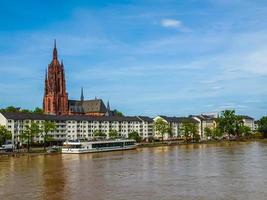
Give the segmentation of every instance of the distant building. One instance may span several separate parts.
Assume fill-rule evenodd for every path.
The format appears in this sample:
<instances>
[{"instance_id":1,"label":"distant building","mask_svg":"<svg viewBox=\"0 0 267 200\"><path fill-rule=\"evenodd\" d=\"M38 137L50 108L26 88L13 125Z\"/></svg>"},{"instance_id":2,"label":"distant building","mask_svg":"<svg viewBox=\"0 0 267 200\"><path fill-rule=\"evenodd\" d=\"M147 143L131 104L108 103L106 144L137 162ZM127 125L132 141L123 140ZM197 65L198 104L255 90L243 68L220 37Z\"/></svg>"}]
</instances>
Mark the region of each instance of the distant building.
<instances>
[{"instance_id":1,"label":"distant building","mask_svg":"<svg viewBox=\"0 0 267 200\"><path fill-rule=\"evenodd\" d=\"M183 132L181 128L183 123L195 123L198 127L199 125L198 121L191 117L171 117L160 115L156 117L155 116L154 121L161 119L169 124L171 129L171 133L174 138L178 138L182 136ZM169 137L168 133L166 133L163 138L166 139L170 138ZM157 133L155 131L154 136L157 137L162 137Z\"/></svg>"},{"instance_id":2,"label":"distant building","mask_svg":"<svg viewBox=\"0 0 267 200\"><path fill-rule=\"evenodd\" d=\"M248 127L253 131L257 130L255 128L255 122L254 118L253 118L249 116L244 115L240 115L240 116L242 119L245 127L246 126Z\"/></svg>"},{"instance_id":3,"label":"distant building","mask_svg":"<svg viewBox=\"0 0 267 200\"><path fill-rule=\"evenodd\" d=\"M205 135L205 128L208 128L212 129L216 127L216 121L217 115L212 114L206 115L203 114L199 115L192 115L188 116L191 117L198 121L199 125L199 132L202 139L206 138Z\"/></svg>"},{"instance_id":4,"label":"distant building","mask_svg":"<svg viewBox=\"0 0 267 200\"><path fill-rule=\"evenodd\" d=\"M63 61L59 62L58 57L56 45L56 40L54 43L53 58L51 62L48 66L48 70L46 71L45 80L45 85L43 103L43 109L46 114L61 115L79 115L100 116L104 116L115 115L116 113L111 111L108 104L107 108L102 99L84 100L83 87L81 91L81 96L80 100L68 100L68 94L66 88L65 72L64 69Z\"/></svg>"}]
</instances>

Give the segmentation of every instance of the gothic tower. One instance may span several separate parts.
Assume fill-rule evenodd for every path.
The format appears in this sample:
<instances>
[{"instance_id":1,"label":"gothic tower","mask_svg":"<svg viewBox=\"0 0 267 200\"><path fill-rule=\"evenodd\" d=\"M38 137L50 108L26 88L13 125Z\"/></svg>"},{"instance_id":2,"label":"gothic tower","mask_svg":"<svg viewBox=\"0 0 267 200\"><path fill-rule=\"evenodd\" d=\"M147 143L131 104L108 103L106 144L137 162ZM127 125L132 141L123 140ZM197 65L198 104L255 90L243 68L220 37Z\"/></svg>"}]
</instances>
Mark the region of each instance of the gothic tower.
<instances>
[{"instance_id":1,"label":"gothic tower","mask_svg":"<svg viewBox=\"0 0 267 200\"><path fill-rule=\"evenodd\" d=\"M68 94L66 91L66 87L64 69L63 61L62 60L59 64L57 53L56 42L56 40L54 41L53 58L51 62L48 66L48 71L46 71L45 84L45 88L43 102L43 109L46 114L50 114L61 115L68 114Z\"/></svg>"}]
</instances>

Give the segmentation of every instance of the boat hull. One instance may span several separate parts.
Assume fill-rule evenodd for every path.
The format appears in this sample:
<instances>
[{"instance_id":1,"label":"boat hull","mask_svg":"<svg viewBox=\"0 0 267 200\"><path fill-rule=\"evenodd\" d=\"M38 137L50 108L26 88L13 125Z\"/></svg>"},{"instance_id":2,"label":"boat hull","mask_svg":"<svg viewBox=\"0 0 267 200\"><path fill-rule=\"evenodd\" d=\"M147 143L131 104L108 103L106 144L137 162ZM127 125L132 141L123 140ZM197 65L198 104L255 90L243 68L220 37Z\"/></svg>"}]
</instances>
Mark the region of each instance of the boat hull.
<instances>
[{"instance_id":1,"label":"boat hull","mask_svg":"<svg viewBox=\"0 0 267 200\"><path fill-rule=\"evenodd\" d=\"M61 154L62 153L63 154L76 154L93 153L102 152L117 151L128 150L135 149L138 147L135 145L131 145L133 146L118 147L102 148L88 149L82 148L78 149L70 148L62 148Z\"/></svg>"}]
</instances>

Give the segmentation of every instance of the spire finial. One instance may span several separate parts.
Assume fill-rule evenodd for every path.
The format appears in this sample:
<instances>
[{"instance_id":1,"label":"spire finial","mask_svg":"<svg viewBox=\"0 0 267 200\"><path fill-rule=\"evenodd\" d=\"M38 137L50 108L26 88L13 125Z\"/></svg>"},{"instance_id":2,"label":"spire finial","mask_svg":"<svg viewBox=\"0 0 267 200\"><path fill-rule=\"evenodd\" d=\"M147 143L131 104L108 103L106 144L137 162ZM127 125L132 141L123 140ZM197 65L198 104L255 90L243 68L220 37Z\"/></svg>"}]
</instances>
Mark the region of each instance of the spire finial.
<instances>
[{"instance_id":1,"label":"spire finial","mask_svg":"<svg viewBox=\"0 0 267 200\"><path fill-rule=\"evenodd\" d=\"M55 38L54 43L53 55L53 59L57 59L57 51L56 44L56 40Z\"/></svg>"},{"instance_id":2,"label":"spire finial","mask_svg":"<svg viewBox=\"0 0 267 200\"><path fill-rule=\"evenodd\" d=\"M110 111L109 99L107 102L107 110Z\"/></svg>"},{"instance_id":3,"label":"spire finial","mask_svg":"<svg viewBox=\"0 0 267 200\"><path fill-rule=\"evenodd\" d=\"M81 101L85 101L84 100L83 87L82 88L81 86Z\"/></svg>"}]
</instances>

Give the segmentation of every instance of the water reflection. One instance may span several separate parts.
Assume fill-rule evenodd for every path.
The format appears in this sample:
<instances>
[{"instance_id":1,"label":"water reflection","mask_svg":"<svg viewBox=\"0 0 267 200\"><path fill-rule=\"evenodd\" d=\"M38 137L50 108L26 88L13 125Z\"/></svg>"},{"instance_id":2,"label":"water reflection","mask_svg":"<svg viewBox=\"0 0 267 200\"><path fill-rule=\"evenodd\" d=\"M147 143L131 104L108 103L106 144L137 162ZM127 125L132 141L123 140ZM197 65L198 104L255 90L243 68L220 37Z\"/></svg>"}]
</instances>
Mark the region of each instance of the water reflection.
<instances>
[{"instance_id":1,"label":"water reflection","mask_svg":"<svg viewBox=\"0 0 267 200\"><path fill-rule=\"evenodd\" d=\"M66 193L65 189L67 177L66 177L64 168L63 164L63 160L61 156L52 156L48 155L43 157L43 161L42 165L39 166L42 167L43 191L42 194L43 195L43 199L56 199L58 200L65 199L65 195Z\"/></svg>"},{"instance_id":2,"label":"water reflection","mask_svg":"<svg viewBox=\"0 0 267 200\"><path fill-rule=\"evenodd\" d=\"M123 151L91 154L75 155L64 155L21 157L17 158L9 157L4 157L0 158L0 199L97 199L192 199L264 199L267 195L265 189L267 177L265 170L267 163L267 142L253 142L243 143L209 144L198 144L164 147L146 148L128 151Z\"/></svg>"}]
</instances>

